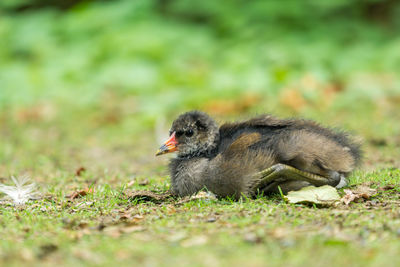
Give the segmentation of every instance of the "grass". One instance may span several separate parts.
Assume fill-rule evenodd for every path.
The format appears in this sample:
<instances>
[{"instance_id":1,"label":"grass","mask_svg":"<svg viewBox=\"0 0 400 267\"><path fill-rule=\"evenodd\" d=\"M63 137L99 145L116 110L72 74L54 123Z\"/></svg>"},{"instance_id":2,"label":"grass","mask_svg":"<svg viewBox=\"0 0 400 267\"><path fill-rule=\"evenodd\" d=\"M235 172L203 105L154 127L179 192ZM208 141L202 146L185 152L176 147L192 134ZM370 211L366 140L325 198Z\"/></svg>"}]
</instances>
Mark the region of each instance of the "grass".
<instances>
[{"instance_id":1,"label":"grass","mask_svg":"<svg viewBox=\"0 0 400 267\"><path fill-rule=\"evenodd\" d=\"M239 266L246 264L250 266L281 265L308 265L312 266L346 264L357 266L372 266L381 265L396 266L399 262L398 256L400 228L398 208L400 201L400 185L388 191L381 191L370 201L332 208L320 208L285 204L279 196L234 202L226 200L194 200L179 204L173 200L158 204L147 202L131 203L124 193L134 189L153 188L164 189L159 184L166 181L153 176L148 186L135 185L129 188L104 184L93 186L95 193L71 201L65 197L66 190L59 190L46 195L44 199L19 207L4 204L1 208L1 260L4 265L36 264L87 265L135 264L166 266L176 264L202 266L206 265ZM399 181L400 171L384 169L373 173L356 172L357 183L374 179L373 188Z\"/></svg>"},{"instance_id":2,"label":"grass","mask_svg":"<svg viewBox=\"0 0 400 267\"><path fill-rule=\"evenodd\" d=\"M107 111L101 110L87 110L86 117L76 118L82 111L49 119L43 114L37 117L32 116L36 109L27 107L9 112L10 116L3 116L1 165L2 183L10 183L9 175L29 174L39 185L43 198L19 207L4 202L0 207L0 232L2 239L0 246L0 263L7 266L30 265L81 265L85 266L118 264L129 265L133 263L148 266L192 265L197 266L264 266L335 265L374 266L381 265L396 266L400 263L397 255L400 248L400 219L398 210L400 203L400 170L396 168L398 160L397 138L389 136L382 139L373 136L364 141L366 153L364 166L351 176L352 186L372 181L371 187L378 189L378 194L368 201L335 207L323 208L286 204L279 195L239 201L198 199L189 201L169 200L162 203L143 202L129 199L130 192L137 190L149 190L164 192L170 187L166 168L168 157L154 158L153 154L158 146L149 128L135 129L135 123L127 116L110 122L98 121ZM92 188L94 193L71 200L65 196L87 187ZM348 120L343 120L343 124L354 125L350 115ZM384 185L396 185L393 189L383 190ZM86 168L77 175L77 170L82 167ZM27 116L17 119L21 112Z\"/></svg>"}]
</instances>

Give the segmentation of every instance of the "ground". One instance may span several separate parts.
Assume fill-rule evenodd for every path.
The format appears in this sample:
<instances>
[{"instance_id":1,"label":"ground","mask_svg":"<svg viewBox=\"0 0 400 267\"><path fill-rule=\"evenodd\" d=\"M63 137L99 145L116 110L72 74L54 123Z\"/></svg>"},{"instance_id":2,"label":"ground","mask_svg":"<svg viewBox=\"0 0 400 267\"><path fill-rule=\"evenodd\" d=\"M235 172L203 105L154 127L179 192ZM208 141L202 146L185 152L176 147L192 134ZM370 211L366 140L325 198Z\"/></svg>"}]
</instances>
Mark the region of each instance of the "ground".
<instances>
[{"instance_id":1,"label":"ground","mask_svg":"<svg viewBox=\"0 0 400 267\"><path fill-rule=\"evenodd\" d=\"M133 262L146 266L195 265L229 266L302 265L319 266L324 265L333 266L337 265L372 266L380 265L395 266L399 264L398 252L400 248L400 170L396 168L397 160L396 140L388 138L378 141L364 140L365 155L363 164L350 178L351 182L350 189L362 184L377 189L377 193L368 200L331 207L320 207L286 203L280 195L238 201L209 199L167 199L160 201L133 200L129 197L137 190L151 190L157 193L166 192L170 185L167 168L168 157L153 157L158 145L148 130L135 135L135 140L128 130L124 131L123 123L106 123L98 127L98 117L104 111L93 111L88 119L53 120L51 124L41 115L32 119L32 109L25 108L12 114L20 116L22 111L30 119L24 118L3 117L2 135L8 142L4 143L2 172L17 176L25 173L38 183L41 198L17 207L5 200L0 207L2 240L0 250L0 262L6 266L25 264L40 265L94 265L129 264ZM2 176L1 183L11 184L9 177Z\"/></svg>"}]
</instances>

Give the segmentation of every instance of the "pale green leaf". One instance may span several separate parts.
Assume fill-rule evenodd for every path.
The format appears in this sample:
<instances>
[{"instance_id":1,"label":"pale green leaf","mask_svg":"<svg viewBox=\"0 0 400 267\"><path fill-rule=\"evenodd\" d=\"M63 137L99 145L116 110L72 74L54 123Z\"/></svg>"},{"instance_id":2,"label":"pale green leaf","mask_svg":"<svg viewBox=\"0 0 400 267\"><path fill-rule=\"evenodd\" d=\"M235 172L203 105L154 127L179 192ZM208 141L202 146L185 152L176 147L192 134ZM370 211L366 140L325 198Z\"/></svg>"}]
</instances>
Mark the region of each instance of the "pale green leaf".
<instances>
[{"instance_id":1,"label":"pale green leaf","mask_svg":"<svg viewBox=\"0 0 400 267\"><path fill-rule=\"evenodd\" d=\"M317 204L330 205L341 199L337 191L334 187L327 185L319 187L311 186L305 187L298 191L290 191L285 198L289 203L306 203Z\"/></svg>"}]
</instances>

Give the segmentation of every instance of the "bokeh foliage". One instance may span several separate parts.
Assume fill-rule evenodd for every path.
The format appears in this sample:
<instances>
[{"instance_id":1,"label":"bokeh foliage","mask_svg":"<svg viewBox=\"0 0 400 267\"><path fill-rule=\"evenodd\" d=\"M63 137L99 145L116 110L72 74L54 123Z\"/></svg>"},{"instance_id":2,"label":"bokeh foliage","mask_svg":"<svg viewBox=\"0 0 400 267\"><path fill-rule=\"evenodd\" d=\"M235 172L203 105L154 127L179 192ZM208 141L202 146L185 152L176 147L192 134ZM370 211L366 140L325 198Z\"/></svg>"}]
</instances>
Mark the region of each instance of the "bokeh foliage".
<instances>
[{"instance_id":1,"label":"bokeh foliage","mask_svg":"<svg viewBox=\"0 0 400 267\"><path fill-rule=\"evenodd\" d=\"M399 32L400 4L395 1L238 1L188 1L184 0L134 1L21 1L1 1L2 11L0 33L2 41L0 71L1 90L0 101L2 105L20 105L49 99L68 104L93 104L108 90L121 97L129 95L137 98L135 111L150 114L156 114L162 111L197 107L202 108L201 104L211 99L234 97L245 92L253 92L264 99L275 98L287 87L297 87L301 79L328 86L346 96L340 101L345 105L359 97L370 100L383 95L399 94L400 54L398 50L400 42ZM320 99L321 90L305 90L296 88L304 99ZM303 87L313 87L306 83ZM268 106L274 105L270 100Z\"/></svg>"}]
</instances>

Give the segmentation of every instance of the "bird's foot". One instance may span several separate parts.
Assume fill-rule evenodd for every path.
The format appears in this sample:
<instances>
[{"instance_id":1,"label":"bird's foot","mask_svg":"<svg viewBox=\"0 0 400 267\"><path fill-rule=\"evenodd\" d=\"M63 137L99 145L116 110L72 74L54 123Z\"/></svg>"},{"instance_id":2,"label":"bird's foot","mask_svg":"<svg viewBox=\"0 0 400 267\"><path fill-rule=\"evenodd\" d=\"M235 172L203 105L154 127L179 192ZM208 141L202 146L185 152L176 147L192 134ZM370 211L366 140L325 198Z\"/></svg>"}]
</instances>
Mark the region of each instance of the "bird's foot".
<instances>
[{"instance_id":1,"label":"bird's foot","mask_svg":"<svg viewBox=\"0 0 400 267\"><path fill-rule=\"evenodd\" d=\"M260 178L260 182L256 188L268 188L275 184L280 183L286 181L294 181L298 180L307 182L316 186L328 185L335 186L338 188L340 188L347 185L347 181L343 175L335 171L331 171L328 175L328 177L326 177L303 171L287 165L279 163L279 164L274 165L267 169L262 171L257 174Z\"/></svg>"},{"instance_id":2,"label":"bird's foot","mask_svg":"<svg viewBox=\"0 0 400 267\"><path fill-rule=\"evenodd\" d=\"M338 188L339 189L344 187L348 185L348 180L342 173L340 176L340 180L338 184L337 183L336 188Z\"/></svg>"}]
</instances>

